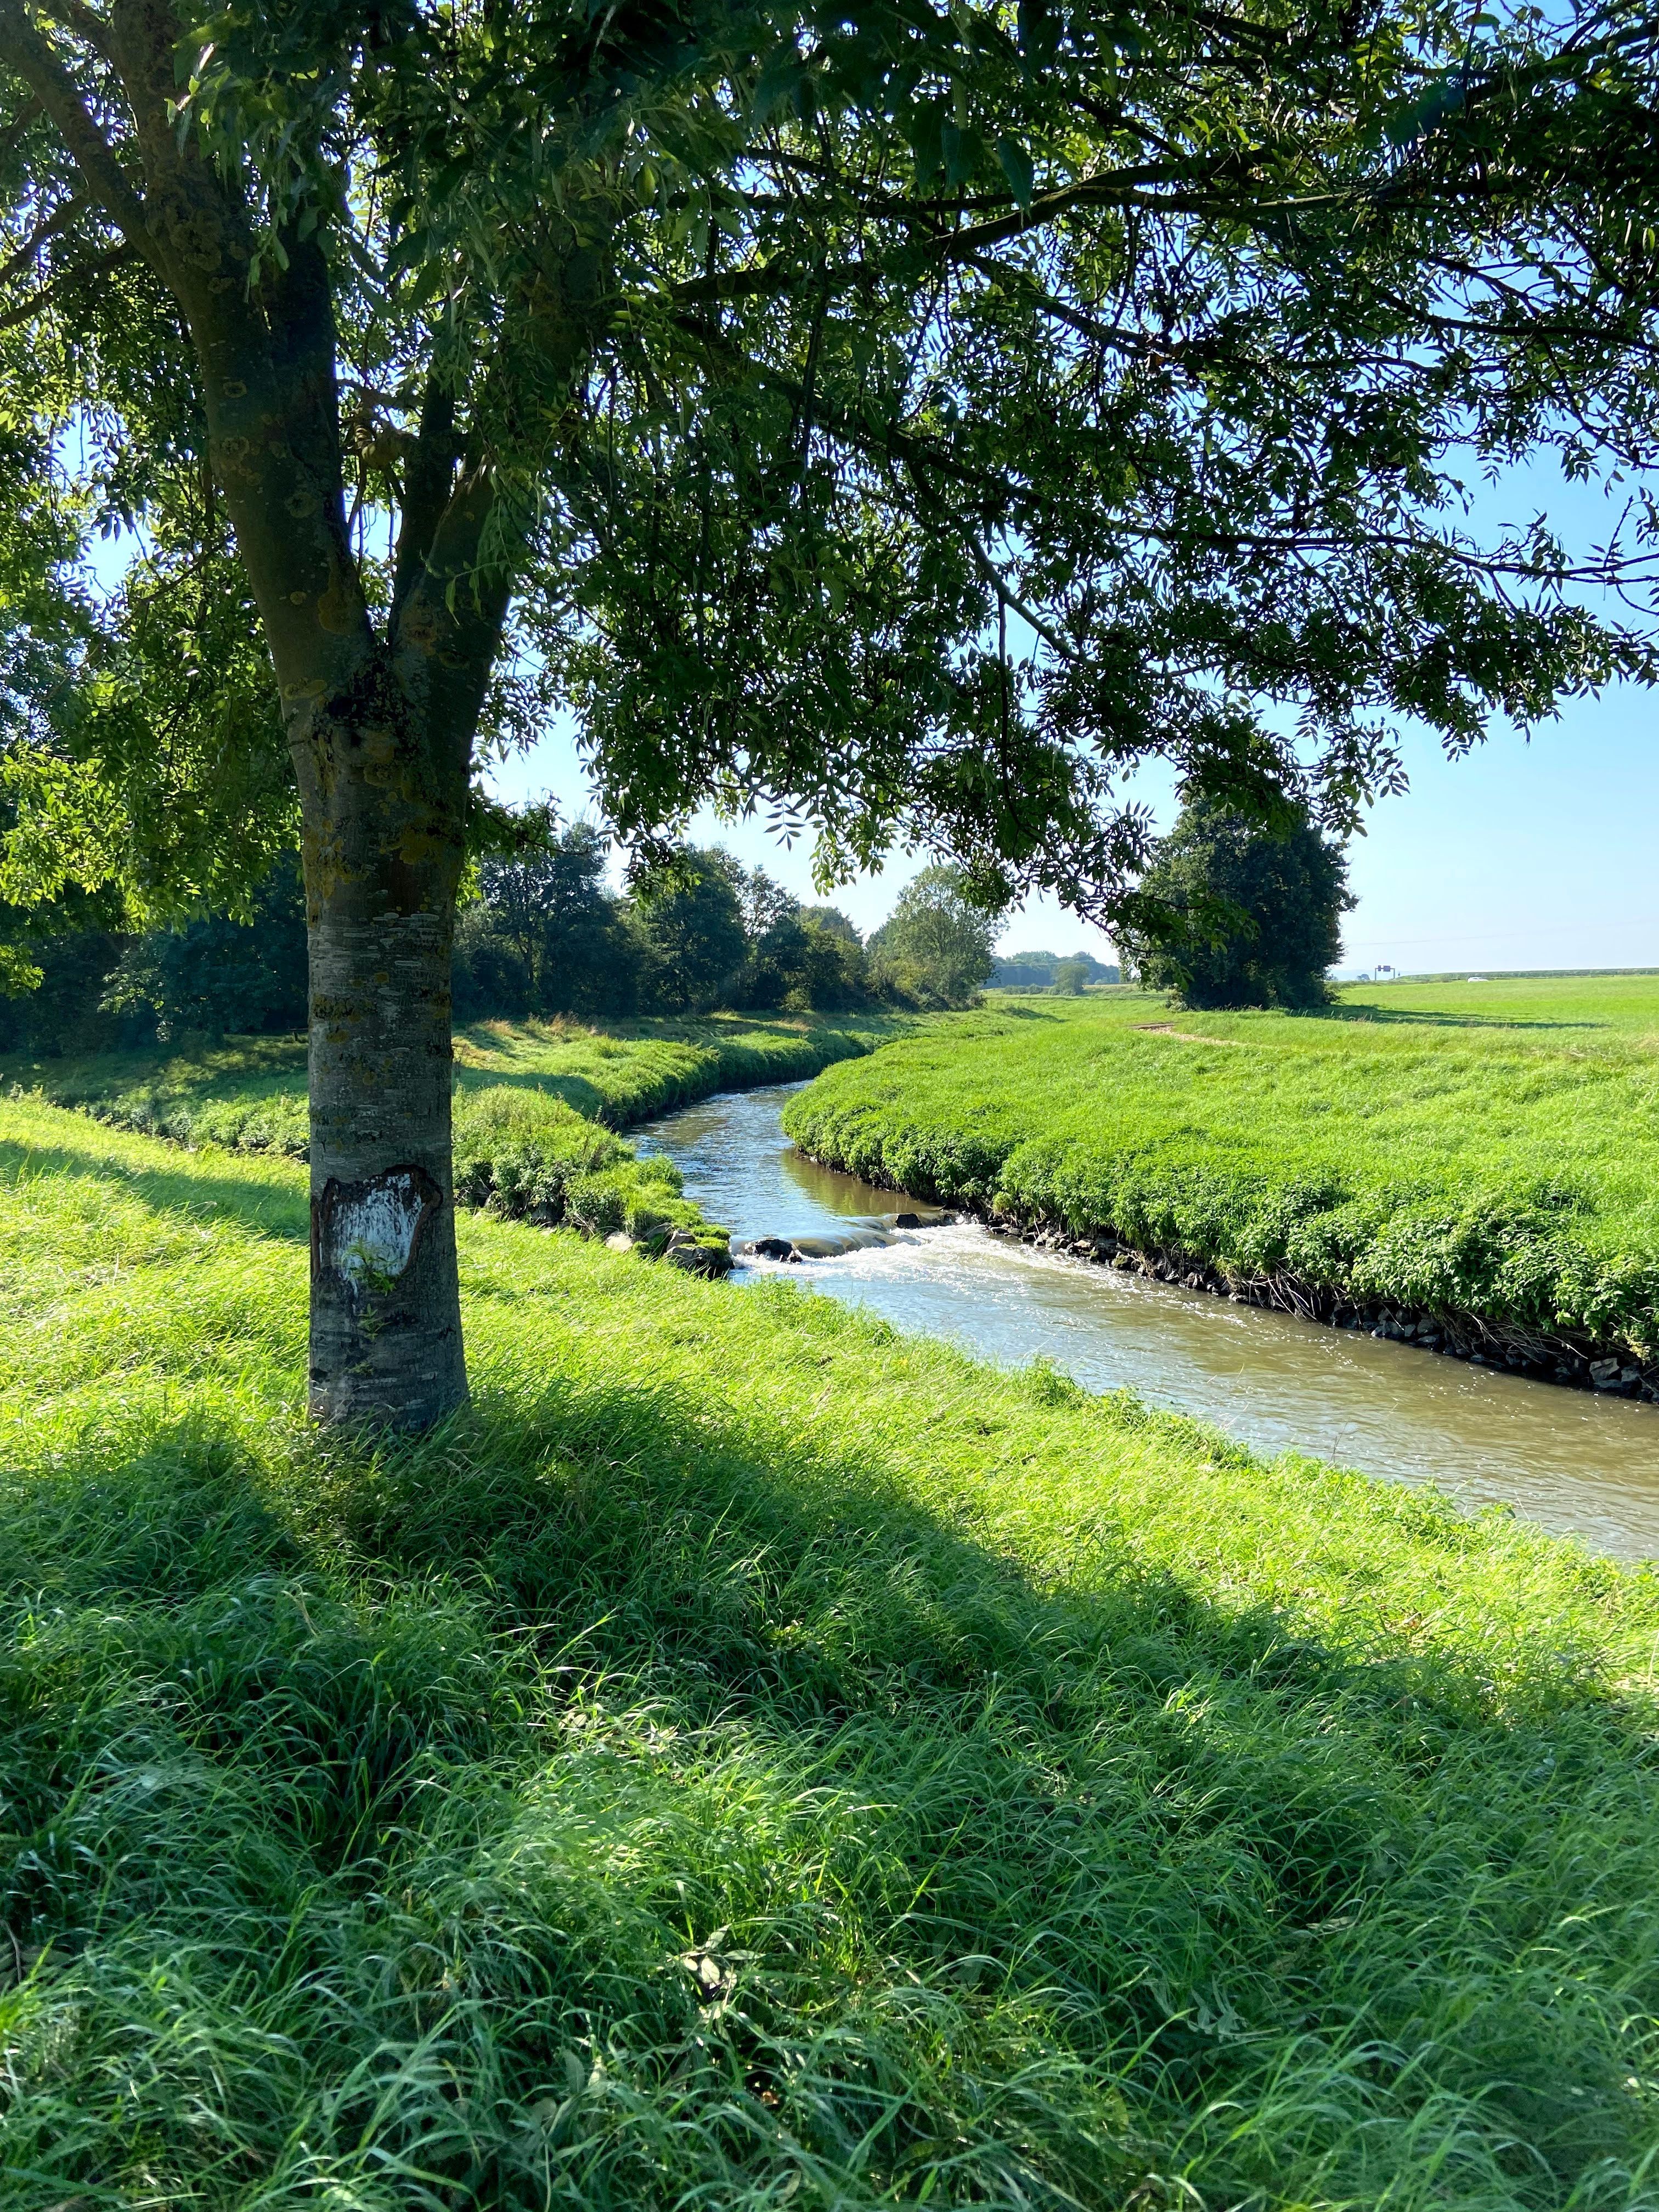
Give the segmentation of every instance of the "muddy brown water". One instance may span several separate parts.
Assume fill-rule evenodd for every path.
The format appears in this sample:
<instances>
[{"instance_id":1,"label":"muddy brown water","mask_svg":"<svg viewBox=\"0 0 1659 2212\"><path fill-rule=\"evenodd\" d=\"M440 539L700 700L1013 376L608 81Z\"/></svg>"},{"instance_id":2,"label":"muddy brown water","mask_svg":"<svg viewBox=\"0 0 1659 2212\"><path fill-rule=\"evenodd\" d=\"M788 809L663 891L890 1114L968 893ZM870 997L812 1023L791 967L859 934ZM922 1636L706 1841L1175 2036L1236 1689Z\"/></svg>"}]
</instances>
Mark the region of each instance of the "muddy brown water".
<instances>
[{"instance_id":1,"label":"muddy brown water","mask_svg":"<svg viewBox=\"0 0 1659 2212\"><path fill-rule=\"evenodd\" d=\"M806 1263L752 1262L733 1272L734 1284L775 1273L872 1311L902 1328L939 1334L1004 1366L1045 1356L1091 1390L1131 1389L1149 1403L1200 1417L1266 1455L1293 1449L1396 1480L1440 1486L1469 1506L1502 1502L1528 1519L1623 1558L1659 1557L1659 1407L1565 1389L1153 1282L1009 1243L964 1221L951 1227L898 1233L890 1243ZM714 1097L635 1132L641 1150L665 1152L682 1169L686 1191L737 1237L827 1236L896 1211L905 1198L815 1165L795 1152L781 1132L781 1113L797 1085Z\"/></svg>"}]
</instances>

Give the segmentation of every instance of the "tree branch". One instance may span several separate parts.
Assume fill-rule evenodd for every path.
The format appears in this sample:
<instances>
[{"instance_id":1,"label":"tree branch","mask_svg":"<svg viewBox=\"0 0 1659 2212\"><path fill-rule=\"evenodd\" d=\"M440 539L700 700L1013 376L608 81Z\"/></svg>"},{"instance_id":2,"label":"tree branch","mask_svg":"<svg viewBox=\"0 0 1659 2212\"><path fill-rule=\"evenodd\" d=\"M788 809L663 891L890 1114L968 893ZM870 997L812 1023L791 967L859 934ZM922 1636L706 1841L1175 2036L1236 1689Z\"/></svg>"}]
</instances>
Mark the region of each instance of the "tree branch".
<instances>
[{"instance_id":1,"label":"tree branch","mask_svg":"<svg viewBox=\"0 0 1659 2212\"><path fill-rule=\"evenodd\" d=\"M94 200L100 204L135 252L159 273L162 273L159 251L149 230L143 200L128 179L119 160L88 111L70 76L31 21L20 0L0 0L0 59L27 83L61 134Z\"/></svg>"},{"instance_id":2,"label":"tree branch","mask_svg":"<svg viewBox=\"0 0 1659 2212\"><path fill-rule=\"evenodd\" d=\"M134 250L123 240L104 252L60 272L24 301L0 313L0 331L27 324L52 301L60 290L76 280L92 276L135 259Z\"/></svg>"},{"instance_id":3,"label":"tree branch","mask_svg":"<svg viewBox=\"0 0 1659 2212\"><path fill-rule=\"evenodd\" d=\"M41 247L63 231L76 215L86 212L84 204L72 198L63 203L39 223L27 240L0 268L0 287L6 285L26 269L33 265Z\"/></svg>"},{"instance_id":4,"label":"tree branch","mask_svg":"<svg viewBox=\"0 0 1659 2212\"><path fill-rule=\"evenodd\" d=\"M393 635L404 605L418 580L425 574L435 535L453 493L455 465L459 453L455 434L455 406L453 394L432 376L428 377L415 443L405 465L403 508L396 555L392 612Z\"/></svg>"}]
</instances>

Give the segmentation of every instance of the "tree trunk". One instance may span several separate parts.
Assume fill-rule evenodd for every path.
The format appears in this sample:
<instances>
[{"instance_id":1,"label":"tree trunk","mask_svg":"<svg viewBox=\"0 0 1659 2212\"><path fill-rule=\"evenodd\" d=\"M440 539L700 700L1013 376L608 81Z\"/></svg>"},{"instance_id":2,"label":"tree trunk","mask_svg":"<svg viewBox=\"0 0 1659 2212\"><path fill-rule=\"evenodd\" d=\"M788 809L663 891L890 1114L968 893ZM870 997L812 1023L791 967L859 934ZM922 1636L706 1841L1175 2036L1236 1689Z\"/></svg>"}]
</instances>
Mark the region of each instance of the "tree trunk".
<instances>
[{"instance_id":1,"label":"tree trunk","mask_svg":"<svg viewBox=\"0 0 1659 2212\"><path fill-rule=\"evenodd\" d=\"M448 374L428 377L417 432L404 459L392 607L377 625L347 522L332 280L316 207L267 245L261 207L180 124L175 106L179 21L169 0L118 0L88 35L113 68L131 112L133 159L119 157L63 62L22 7L0 0L0 51L57 125L88 191L177 302L198 361L214 477L224 495L274 664L301 799L309 939L312 1236L311 1408L323 1420L423 1428L465 1399L451 1168L451 944L468 805L471 752L524 535L485 557L496 493L493 471L457 432L457 399ZM538 362L538 392L573 386L596 306L589 234L563 224L564 274L537 299L521 346Z\"/></svg>"},{"instance_id":2,"label":"tree trunk","mask_svg":"<svg viewBox=\"0 0 1659 2212\"><path fill-rule=\"evenodd\" d=\"M457 1265L452 1170L451 958L455 895L461 860L459 809L432 808L426 793L401 792L390 734L379 716L335 714L328 735L331 773L317 780L302 773L310 972L309 1073L312 1258L309 1395L312 1413L330 1423L423 1429L466 1399Z\"/></svg>"}]
</instances>

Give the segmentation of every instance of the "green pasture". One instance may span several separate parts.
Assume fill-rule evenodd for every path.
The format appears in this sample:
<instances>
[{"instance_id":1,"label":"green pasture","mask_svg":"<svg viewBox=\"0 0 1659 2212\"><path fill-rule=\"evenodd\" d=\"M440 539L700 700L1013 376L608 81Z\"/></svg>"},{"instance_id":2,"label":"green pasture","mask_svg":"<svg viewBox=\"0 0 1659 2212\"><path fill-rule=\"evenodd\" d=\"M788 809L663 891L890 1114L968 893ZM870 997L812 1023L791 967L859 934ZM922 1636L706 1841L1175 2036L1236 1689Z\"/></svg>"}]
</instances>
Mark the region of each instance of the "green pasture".
<instances>
[{"instance_id":1,"label":"green pasture","mask_svg":"<svg viewBox=\"0 0 1659 2212\"><path fill-rule=\"evenodd\" d=\"M698 1282L559 1231L465 1216L459 1226L475 1405L421 1444L359 1443L305 1424L305 1170L283 1156L167 1146L27 1098L0 1105L0 1604L4 1605L0 2154L6 2205L224 2208L995 2206L1527 2208L1651 2206L1659 2128L1656 1583L1513 1523L1295 1459L1267 1465L1193 1425L1084 1394L1042 1367L1011 1377L779 1281L747 1291Z\"/></svg>"},{"instance_id":2,"label":"green pasture","mask_svg":"<svg viewBox=\"0 0 1659 2212\"><path fill-rule=\"evenodd\" d=\"M1350 987L1321 1015L1188 1013L1127 989L1070 1000L1003 1000L890 1044L869 1060L830 1070L789 1107L787 1127L815 1157L898 1188L1090 1229L1109 1226L1139 1244L1180 1249L1245 1279L1283 1273L1341 1298L1390 1301L1659 1352L1659 975Z\"/></svg>"}]
</instances>

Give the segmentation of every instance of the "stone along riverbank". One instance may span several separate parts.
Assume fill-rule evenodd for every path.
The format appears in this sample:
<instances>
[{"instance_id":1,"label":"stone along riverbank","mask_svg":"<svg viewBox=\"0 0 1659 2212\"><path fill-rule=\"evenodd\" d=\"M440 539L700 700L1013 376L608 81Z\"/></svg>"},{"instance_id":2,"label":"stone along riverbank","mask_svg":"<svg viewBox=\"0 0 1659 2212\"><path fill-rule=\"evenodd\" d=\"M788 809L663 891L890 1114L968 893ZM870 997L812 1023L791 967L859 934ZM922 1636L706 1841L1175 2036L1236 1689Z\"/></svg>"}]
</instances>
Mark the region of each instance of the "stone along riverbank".
<instances>
[{"instance_id":1,"label":"stone along riverbank","mask_svg":"<svg viewBox=\"0 0 1659 2212\"><path fill-rule=\"evenodd\" d=\"M1645 1405L1549 1387L1486 1360L1421 1359L1365 1330L1311 1327L1291 1310L1226 1300L1146 1271L1097 1264L1061 1239L995 1236L966 1213L950 1225L900 1229L901 1213L927 1218L927 1206L807 1161L786 1138L779 1119L796 1088L713 1098L651 1125L639 1142L665 1151L681 1171L687 1194L733 1231L738 1288L793 1284L866 1310L904 1330L947 1337L1006 1367L1042 1359L1097 1393L1132 1392L1149 1403L1194 1415L1264 1454L1308 1454L1406 1483L1441 1487L1470 1506L1501 1503L1553 1529L1572 1531L1620 1557L1659 1556L1659 1414Z\"/></svg>"}]
</instances>

